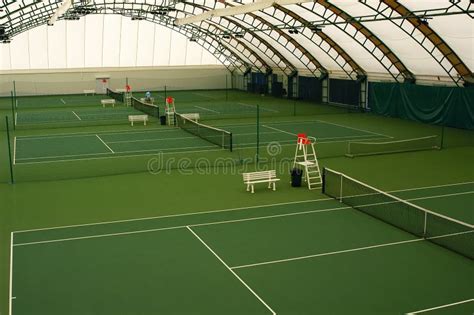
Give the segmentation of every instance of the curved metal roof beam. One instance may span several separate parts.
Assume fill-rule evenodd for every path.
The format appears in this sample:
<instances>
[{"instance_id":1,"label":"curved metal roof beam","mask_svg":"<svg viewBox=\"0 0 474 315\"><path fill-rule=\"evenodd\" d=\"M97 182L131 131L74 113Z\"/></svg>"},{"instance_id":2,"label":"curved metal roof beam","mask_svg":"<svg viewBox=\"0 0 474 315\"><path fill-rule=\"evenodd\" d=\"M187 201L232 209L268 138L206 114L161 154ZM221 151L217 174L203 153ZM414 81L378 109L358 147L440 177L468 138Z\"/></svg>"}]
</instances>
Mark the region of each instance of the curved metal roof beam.
<instances>
[{"instance_id":1,"label":"curved metal roof beam","mask_svg":"<svg viewBox=\"0 0 474 315\"><path fill-rule=\"evenodd\" d=\"M305 64L308 70L315 76L319 78L326 77L328 73L327 69L320 64L315 57L300 44L290 36L281 30L273 27L273 25L261 17L252 13L246 13L240 20L245 22L245 16L249 16L255 21L257 21L262 24L272 29L277 32L279 36L284 38L288 42L292 44L295 48L301 52L303 56L307 58L309 62ZM227 2L224 2L225 6L234 7L236 6ZM312 70L309 66L310 62L316 68ZM287 49L289 49L282 44L283 43L279 43ZM289 51L294 55L294 50L293 52ZM236 18L234 15L233 19Z\"/></svg>"},{"instance_id":2,"label":"curved metal roof beam","mask_svg":"<svg viewBox=\"0 0 474 315\"><path fill-rule=\"evenodd\" d=\"M393 51L386 45L374 34L361 23L357 21L350 15L341 9L330 3L326 0L315 0L311 8L300 4L298 6L328 21L333 20L337 17L348 23L343 26L340 24L332 24L352 38L358 43L378 61L396 81L401 82L401 77L406 81L411 82L415 82L415 76L403 63ZM322 5L325 9L324 14L318 14L316 10L314 10L317 5ZM346 29L349 24L355 29L356 33L351 35ZM367 47L366 42L369 41L375 46L371 49ZM366 39L364 40L360 39L359 33ZM388 60L389 65L386 64L386 60ZM377 55L382 54L382 57Z\"/></svg>"},{"instance_id":3,"label":"curved metal roof beam","mask_svg":"<svg viewBox=\"0 0 474 315\"><path fill-rule=\"evenodd\" d=\"M234 33L235 29L240 30L244 32L249 34L259 42L259 43L255 44L250 40L247 41L266 56L275 63L280 70L287 75L295 71L296 71L296 67L289 62L286 57L285 57L276 49L265 40L254 32L248 30L245 26L234 20L222 16L216 24L222 26L224 26L223 20L229 25L225 27L226 31L230 31L230 33ZM210 9L204 6L193 3L187 2L183 4L193 6L200 9L204 11L209 11ZM259 44L260 43L265 46L265 50L261 49ZM274 54L270 56L267 52L269 50ZM234 28L230 28L230 24L234 24ZM275 55L280 61L274 59ZM283 63L283 65L280 64Z\"/></svg>"},{"instance_id":4,"label":"curved metal roof beam","mask_svg":"<svg viewBox=\"0 0 474 315\"><path fill-rule=\"evenodd\" d=\"M196 27L177 27L168 21L166 22L157 20L155 15L151 14L151 16L146 16L148 21L161 25L178 32L188 37L192 37L199 33L205 36L199 36L197 43L213 55L227 68L231 71L234 69L239 69L239 71L244 72L250 67L249 63L244 60L237 54L207 33L203 33L201 29L196 30ZM36 9L39 11L34 15L32 14L28 19L20 18L19 16L11 18L10 22L12 29L9 34L13 37L21 33L47 23L50 17L50 13L57 7L57 3L47 3L43 7ZM98 6L94 6L100 11L112 11L112 14L119 14L112 10L116 9ZM20 27L14 27L16 23ZM123 16L129 16L125 14L120 14ZM132 12L132 10L128 10L127 12ZM103 14L111 14L109 13L100 13ZM49 11L47 7L51 7ZM225 50L228 54L224 54ZM20 20L17 22L14 20Z\"/></svg>"},{"instance_id":5,"label":"curved metal roof beam","mask_svg":"<svg viewBox=\"0 0 474 315\"><path fill-rule=\"evenodd\" d=\"M421 20L422 16L417 16L411 11L396 0L386 0L378 1L378 6L372 6L365 0L360 2L385 17L391 16L395 12L402 16L408 17L406 19L390 20L393 24L397 26L407 34L429 53L432 58L438 63L453 81L456 85L460 85L461 80L468 84L474 84L474 75L468 67L449 45L426 23ZM423 36L423 38L415 37L414 33L417 29ZM433 52L436 50L442 54L442 58ZM443 64L447 60L451 66L450 68ZM408 29L405 21L408 21L412 27ZM387 9L391 12L386 13ZM457 6L455 3L452 7ZM469 7L473 4L469 3ZM429 41L431 45L427 42Z\"/></svg>"},{"instance_id":6,"label":"curved metal roof beam","mask_svg":"<svg viewBox=\"0 0 474 315\"><path fill-rule=\"evenodd\" d=\"M347 74L349 78L353 79L357 79L358 76L364 76L365 72L349 55L346 51L335 42L326 34L321 30L309 37L303 34L307 38L310 40L329 56L335 63L339 65L342 70ZM280 5L275 3L273 6L274 9L282 12L296 21L307 27L312 25L311 23L296 13ZM313 40L314 36L319 36L323 42L325 42L338 54L335 57L330 54L330 49L326 51L322 46L321 48L321 43L317 43ZM339 61L337 57L341 57L345 62L344 64ZM278 19L285 24L290 25L283 19ZM352 71L348 71L345 66L349 65ZM277 19L277 18L273 15L273 18Z\"/></svg>"}]
</instances>

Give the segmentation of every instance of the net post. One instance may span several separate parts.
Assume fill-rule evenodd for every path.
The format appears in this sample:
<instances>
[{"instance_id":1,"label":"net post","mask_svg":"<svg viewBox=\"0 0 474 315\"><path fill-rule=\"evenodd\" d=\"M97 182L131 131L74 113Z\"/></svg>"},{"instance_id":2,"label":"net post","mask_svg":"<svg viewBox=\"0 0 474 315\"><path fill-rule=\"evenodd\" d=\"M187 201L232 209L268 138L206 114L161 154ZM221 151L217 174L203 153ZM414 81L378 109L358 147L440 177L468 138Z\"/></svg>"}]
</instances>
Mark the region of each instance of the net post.
<instances>
[{"instance_id":1,"label":"net post","mask_svg":"<svg viewBox=\"0 0 474 315\"><path fill-rule=\"evenodd\" d=\"M14 130L16 129L15 118L15 99L13 91L11 91L11 95L12 103L11 101L12 113L13 129Z\"/></svg>"},{"instance_id":2,"label":"net post","mask_svg":"<svg viewBox=\"0 0 474 315\"><path fill-rule=\"evenodd\" d=\"M256 161L258 164L259 160L259 153L260 131L259 133L260 129L260 108L258 103L257 105L257 130L256 149Z\"/></svg>"},{"instance_id":3,"label":"net post","mask_svg":"<svg viewBox=\"0 0 474 315\"><path fill-rule=\"evenodd\" d=\"M8 116L5 116L6 128L7 137L7 141L8 151L7 151L9 158L10 179L10 183L13 184L14 184L14 177L12 159L11 149L10 136L9 123Z\"/></svg>"},{"instance_id":4,"label":"net post","mask_svg":"<svg viewBox=\"0 0 474 315\"><path fill-rule=\"evenodd\" d=\"M166 106L167 92L167 88L165 84L164 89L164 94L165 106Z\"/></svg>"}]
</instances>

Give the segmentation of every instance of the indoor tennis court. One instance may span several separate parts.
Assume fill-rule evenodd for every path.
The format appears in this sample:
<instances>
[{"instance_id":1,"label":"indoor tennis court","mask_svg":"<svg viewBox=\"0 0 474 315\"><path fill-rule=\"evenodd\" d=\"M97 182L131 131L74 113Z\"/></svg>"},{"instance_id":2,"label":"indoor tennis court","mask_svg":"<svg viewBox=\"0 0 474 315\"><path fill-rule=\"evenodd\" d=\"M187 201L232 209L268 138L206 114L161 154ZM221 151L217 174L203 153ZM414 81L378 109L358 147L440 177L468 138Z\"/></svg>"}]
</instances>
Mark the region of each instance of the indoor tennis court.
<instances>
[{"instance_id":1,"label":"indoor tennis court","mask_svg":"<svg viewBox=\"0 0 474 315\"><path fill-rule=\"evenodd\" d=\"M314 200L229 209L222 209L199 213L40 229L13 232L13 312L21 314L46 310L51 314L60 314L64 308L73 305L72 312L106 309L125 313L154 307L160 312L175 312L174 296L181 295L180 306L183 312L196 313L214 312L233 313L271 314L276 311L324 313L329 312L344 312L349 304L355 313L362 312L368 302L379 312L395 311L403 313L431 308L455 300L470 300L471 279L461 276L473 270L469 259L460 259L457 254L368 216L332 199L322 198ZM472 212L464 206L474 201L473 182L399 190L391 193L423 207L436 205L437 211L447 213L446 204L451 215L472 221ZM472 300L448 308L446 314L456 314L472 308ZM345 303L335 306L333 297L340 294L346 296ZM170 284L160 280L169 278L183 279ZM374 290L359 290L362 281ZM388 282L392 284L382 292L378 288ZM449 271L443 271L446 265L452 266ZM406 273L406 263L411 271ZM404 296L397 294L402 289ZM434 311L426 314L440 314Z\"/></svg>"},{"instance_id":2,"label":"indoor tennis court","mask_svg":"<svg viewBox=\"0 0 474 315\"><path fill-rule=\"evenodd\" d=\"M303 0L181 1L122 0L0 1L0 315L421 315L474 315L474 18L474 2L467 0Z\"/></svg>"}]
</instances>

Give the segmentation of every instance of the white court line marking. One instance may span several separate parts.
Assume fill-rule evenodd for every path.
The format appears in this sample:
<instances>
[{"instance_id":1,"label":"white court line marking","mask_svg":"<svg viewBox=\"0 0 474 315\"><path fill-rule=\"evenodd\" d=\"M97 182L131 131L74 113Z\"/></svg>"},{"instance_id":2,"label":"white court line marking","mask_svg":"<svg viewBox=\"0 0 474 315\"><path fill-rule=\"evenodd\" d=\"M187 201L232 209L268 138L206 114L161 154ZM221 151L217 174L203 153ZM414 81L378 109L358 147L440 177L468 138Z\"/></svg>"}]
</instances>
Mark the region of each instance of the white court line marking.
<instances>
[{"instance_id":1,"label":"white court line marking","mask_svg":"<svg viewBox=\"0 0 474 315\"><path fill-rule=\"evenodd\" d=\"M12 315L12 300L16 297L13 297L13 240L14 234L12 231L10 234L10 266L9 271L10 275L9 282L9 315Z\"/></svg>"},{"instance_id":2,"label":"white court line marking","mask_svg":"<svg viewBox=\"0 0 474 315\"><path fill-rule=\"evenodd\" d=\"M177 217L216 213L237 211L261 208L306 203L334 200L334 198L324 198L320 199L315 199L287 202L268 204L253 206L242 207L212 210L197 212L176 214L130 219L98 222L81 224L50 227L15 231L12 233L20 233L41 231L68 228L75 228L79 227L101 225L121 223L159 219ZM388 191L389 193L418 190L424 190L434 188L474 184L474 180L470 182L465 182L431 186L426 186ZM422 199L425 197L418 197L417 199ZM409 199L410 202L416 199ZM443 198L443 195L439 196Z\"/></svg>"},{"instance_id":3,"label":"white court line marking","mask_svg":"<svg viewBox=\"0 0 474 315\"><path fill-rule=\"evenodd\" d=\"M247 107L254 108L252 109L257 109L257 106L255 105L248 104L239 102L236 104L241 105ZM259 108L260 110L272 112L279 113L279 111L277 110L275 110L267 108L260 106Z\"/></svg>"},{"instance_id":4,"label":"white court line marking","mask_svg":"<svg viewBox=\"0 0 474 315\"><path fill-rule=\"evenodd\" d=\"M231 269L220 257L217 253L212 250L189 226L187 226L187 228L205 247L223 264L240 282L258 299L273 315L277 314L259 295Z\"/></svg>"},{"instance_id":5,"label":"white court line marking","mask_svg":"<svg viewBox=\"0 0 474 315\"><path fill-rule=\"evenodd\" d=\"M64 104L66 104L65 100L61 98L60 101Z\"/></svg>"},{"instance_id":6,"label":"white court line marking","mask_svg":"<svg viewBox=\"0 0 474 315\"><path fill-rule=\"evenodd\" d=\"M209 148L214 148L217 146L204 146L188 147L184 147L178 148L183 151L180 151L175 148L161 149L155 149L136 151L119 151L114 155L107 155L111 153L97 153L77 155L69 155L72 157L79 156L102 155L106 155L108 156L103 156L87 158L67 159L52 160L48 160L28 162L22 162L17 164L27 165L34 164L54 163L58 163L74 161L83 161L104 159L123 158L135 157L154 156L158 154L164 155L179 154L185 153L188 154L193 153L208 152L212 152L223 151L223 148L215 149L206 149ZM186 151L181 149L193 149L196 148L207 148L203 150ZM57 156L50 157L39 157L45 159L51 159L59 157ZM130 153L139 153L142 152L151 152L153 153L133 154L127 154ZM29 160L36 159L38 158L24 158L23 160ZM171 152L164 152L162 151L172 151ZM69 157L67 156L58 156L61 157ZM170 150L177 150L173 151Z\"/></svg>"},{"instance_id":7,"label":"white court line marking","mask_svg":"<svg viewBox=\"0 0 474 315\"><path fill-rule=\"evenodd\" d=\"M349 206L338 207L330 208L287 213L272 215L254 217L239 219L219 221L214 221L202 223L190 224L170 227L166 227L153 229L132 231L130 232L121 232L109 234L100 234L70 238L58 239L15 244L14 246L34 245L37 244L50 243L86 239L107 237L121 235L145 233L171 229L181 228L187 226L203 226L223 224L243 222L256 220L280 218L284 217L319 213L349 209L353 208ZM68 226L70 227L89 226L94 225L116 223L133 221L146 220L144 219L130 219L132 220L127 220L111 222L86 224L73 226ZM362 205L358 207L368 207L376 205L382 205L396 203L399 201L391 201L389 202L374 203L370 204ZM16 233L48 230L56 228L46 228L44 229L40 229L25 231L14 232ZM155 219L169 217L185 216L190 214L185 214L181 215L172 215L160 217L156 217ZM418 198L406 199L410 201L426 199L423 196ZM210 211L207 213L222 212L226 210L220 211ZM330 199L320 199L314 201L326 201ZM443 197L447 195L439 195L437 197ZM66 228L64 227L59 227L55 229ZM194 213L198 215L202 213ZM240 208L235 209L236 210L240 210ZM256 206L252 208L258 208Z\"/></svg>"},{"instance_id":8,"label":"white court line marking","mask_svg":"<svg viewBox=\"0 0 474 315\"><path fill-rule=\"evenodd\" d=\"M72 111L72 112L78 119L79 120L83 120L74 112L76 111Z\"/></svg>"},{"instance_id":9,"label":"white court line marking","mask_svg":"<svg viewBox=\"0 0 474 315\"><path fill-rule=\"evenodd\" d=\"M268 128L279 132L287 134L293 136L297 137L297 134L296 134L289 132L276 128L265 125L262 125L262 127Z\"/></svg>"},{"instance_id":10,"label":"white court line marking","mask_svg":"<svg viewBox=\"0 0 474 315\"><path fill-rule=\"evenodd\" d=\"M195 105L194 107L207 111L215 113L220 114L220 112L210 109L204 107L198 106Z\"/></svg>"},{"instance_id":11,"label":"white court line marking","mask_svg":"<svg viewBox=\"0 0 474 315\"><path fill-rule=\"evenodd\" d=\"M23 243L14 244L13 247L23 246L54 243L68 241L82 240L109 237L128 235L139 234L154 232L184 228L187 226L182 224L182 226L178 226L158 228L153 229L143 230L124 232L111 233L107 234L93 235L77 237L68 238L60 239L56 239L40 241Z\"/></svg>"},{"instance_id":12,"label":"white court line marking","mask_svg":"<svg viewBox=\"0 0 474 315\"><path fill-rule=\"evenodd\" d=\"M17 142L17 138L15 135L14 140L13 156L13 165L16 165L16 152Z\"/></svg>"},{"instance_id":13,"label":"white court line marking","mask_svg":"<svg viewBox=\"0 0 474 315\"><path fill-rule=\"evenodd\" d=\"M48 134L40 136L18 136L19 140L25 141L26 140L38 140L52 138L63 138L74 137L95 136L96 132L77 132L79 133L63 134ZM180 133L179 129L172 128L174 129L148 129L145 131L112 131L108 132L106 131L97 133L103 136L106 135L119 135L138 134L145 133L143 134L152 133L162 133L171 132Z\"/></svg>"},{"instance_id":14,"label":"white court line marking","mask_svg":"<svg viewBox=\"0 0 474 315\"><path fill-rule=\"evenodd\" d=\"M472 302L474 302L474 299L468 299L466 300L465 300L448 304L438 306L422 310L420 310L413 312L406 313L406 315L412 315L430 311L440 309L449 307L461 304Z\"/></svg>"},{"instance_id":15,"label":"white court line marking","mask_svg":"<svg viewBox=\"0 0 474 315\"><path fill-rule=\"evenodd\" d=\"M96 137L109 149L112 153L116 153L107 145L108 144L104 142L100 136L96 134Z\"/></svg>"},{"instance_id":16,"label":"white court line marking","mask_svg":"<svg viewBox=\"0 0 474 315\"><path fill-rule=\"evenodd\" d=\"M253 206L242 207L222 209L188 213L166 215L151 217L147 217L131 219L99 222L73 225L59 226L53 227L23 230L14 231L13 233L19 233L32 232L57 229L72 228L88 226L103 225L110 224L121 223L159 219L178 217L187 216L191 216L205 214L211 214L216 213L237 211L253 209L286 205L289 205L305 203L325 201L334 200L333 198L325 198L321 199L314 199L299 201L286 202Z\"/></svg>"},{"instance_id":17,"label":"white court line marking","mask_svg":"<svg viewBox=\"0 0 474 315\"><path fill-rule=\"evenodd\" d=\"M118 143L129 143L142 142L161 141L170 141L188 139L196 139L196 137L195 136L192 136L188 137L182 137L164 138L155 138L147 139L129 140L110 141L108 141L109 144Z\"/></svg>"},{"instance_id":18,"label":"white court line marking","mask_svg":"<svg viewBox=\"0 0 474 315\"><path fill-rule=\"evenodd\" d=\"M350 129L363 132L372 134L389 138L393 138L394 137L383 134L370 131L353 127L343 125L334 123L321 120L317 120L315 121L320 122L332 125L338 126L338 127Z\"/></svg>"},{"instance_id":19,"label":"white court line marking","mask_svg":"<svg viewBox=\"0 0 474 315\"><path fill-rule=\"evenodd\" d=\"M242 265L231 267L231 269L239 269L260 266L281 263L293 261L302 260L319 257L339 254L351 252L361 251L369 249L384 247L403 244L408 243L424 241L424 238L419 238L415 239L401 241L381 244L374 245L349 249L337 251L323 253L303 256L289 258L263 262L251 264Z\"/></svg>"},{"instance_id":20,"label":"white court line marking","mask_svg":"<svg viewBox=\"0 0 474 315\"><path fill-rule=\"evenodd\" d=\"M474 233L473 231L462 232L449 234L435 237L426 238L418 238L409 240L394 242L380 244L349 249L337 251L316 254L282 259L262 262L231 267L231 269L240 269L268 265L288 262L308 259L326 256L335 255L352 252L361 251L377 248L398 245L408 243L424 241L431 239L435 239L471 233Z\"/></svg>"}]
</instances>

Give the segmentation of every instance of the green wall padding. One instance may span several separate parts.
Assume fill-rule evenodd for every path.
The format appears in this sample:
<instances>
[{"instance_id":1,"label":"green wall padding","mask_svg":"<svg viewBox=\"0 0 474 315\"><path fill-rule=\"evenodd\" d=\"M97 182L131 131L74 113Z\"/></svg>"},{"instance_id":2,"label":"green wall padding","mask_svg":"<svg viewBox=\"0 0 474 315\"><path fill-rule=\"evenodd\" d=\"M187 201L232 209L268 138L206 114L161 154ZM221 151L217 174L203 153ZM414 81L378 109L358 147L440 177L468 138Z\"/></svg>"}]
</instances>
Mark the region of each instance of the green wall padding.
<instances>
[{"instance_id":1,"label":"green wall padding","mask_svg":"<svg viewBox=\"0 0 474 315\"><path fill-rule=\"evenodd\" d=\"M453 127L467 129L474 129L474 88L444 87L422 86L409 84L387 83L379 83L371 82L369 85L369 106L373 112L381 115L413 120L431 124L443 125Z\"/></svg>"}]
</instances>

